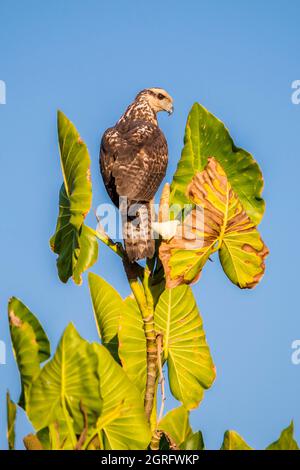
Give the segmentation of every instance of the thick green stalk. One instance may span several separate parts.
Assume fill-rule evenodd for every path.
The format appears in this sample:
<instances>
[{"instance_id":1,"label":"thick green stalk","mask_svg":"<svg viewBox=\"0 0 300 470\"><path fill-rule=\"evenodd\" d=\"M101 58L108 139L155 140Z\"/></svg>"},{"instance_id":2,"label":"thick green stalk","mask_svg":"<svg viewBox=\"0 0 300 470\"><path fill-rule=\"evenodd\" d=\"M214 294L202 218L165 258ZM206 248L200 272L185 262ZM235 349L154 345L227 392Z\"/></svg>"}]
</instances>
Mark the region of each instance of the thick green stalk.
<instances>
[{"instance_id":1,"label":"thick green stalk","mask_svg":"<svg viewBox=\"0 0 300 470\"><path fill-rule=\"evenodd\" d=\"M116 243L110 239L99 223L95 236L110 248L115 253L122 258L125 271L132 291L142 316L144 325L144 329L146 340L147 368L146 390L145 395L144 404L146 415L149 421L149 423L153 407L156 387L157 369L158 369L156 335L154 321L154 305L149 283L151 274L151 265L152 261L148 259L146 268L144 269L137 263L130 263L127 258L126 253L121 244ZM142 283L138 281L141 279Z\"/></svg>"},{"instance_id":2,"label":"thick green stalk","mask_svg":"<svg viewBox=\"0 0 300 470\"><path fill-rule=\"evenodd\" d=\"M152 312L147 318L143 318L144 322L144 328L146 339L147 361L147 376L145 398L144 403L146 415L150 422L150 419L154 402L156 382L157 372L157 354L156 335L154 327L154 316Z\"/></svg>"},{"instance_id":3,"label":"thick green stalk","mask_svg":"<svg viewBox=\"0 0 300 470\"><path fill-rule=\"evenodd\" d=\"M125 260L124 262L124 266L130 286L142 315L146 340L147 368L146 391L145 390L144 406L146 415L150 423L151 415L154 403L157 373L157 352L156 335L154 321L154 315L153 300L149 285L149 281L151 273L147 264L142 276L140 270L133 268L132 264ZM143 281L141 285L137 277L142 277Z\"/></svg>"},{"instance_id":4,"label":"thick green stalk","mask_svg":"<svg viewBox=\"0 0 300 470\"><path fill-rule=\"evenodd\" d=\"M155 430L152 436L150 446L151 450L159 450L160 441L162 436L163 436L163 432L158 430Z\"/></svg>"},{"instance_id":5,"label":"thick green stalk","mask_svg":"<svg viewBox=\"0 0 300 470\"><path fill-rule=\"evenodd\" d=\"M100 224L99 223L98 228L98 229L94 231L95 236L115 253L123 259L127 256L121 244L117 243L110 239L103 229L102 229Z\"/></svg>"}]
</instances>

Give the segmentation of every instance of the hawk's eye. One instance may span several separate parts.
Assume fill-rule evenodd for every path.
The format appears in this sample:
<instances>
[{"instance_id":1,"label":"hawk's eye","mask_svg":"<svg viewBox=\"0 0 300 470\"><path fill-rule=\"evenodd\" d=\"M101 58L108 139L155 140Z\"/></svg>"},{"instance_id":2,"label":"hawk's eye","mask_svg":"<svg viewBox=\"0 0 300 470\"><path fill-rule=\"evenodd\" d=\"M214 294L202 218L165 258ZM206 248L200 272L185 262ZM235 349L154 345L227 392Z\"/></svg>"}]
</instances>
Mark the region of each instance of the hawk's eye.
<instances>
[{"instance_id":1,"label":"hawk's eye","mask_svg":"<svg viewBox=\"0 0 300 470\"><path fill-rule=\"evenodd\" d=\"M159 100L162 100L166 98L163 94L160 93L157 95Z\"/></svg>"}]
</instances>

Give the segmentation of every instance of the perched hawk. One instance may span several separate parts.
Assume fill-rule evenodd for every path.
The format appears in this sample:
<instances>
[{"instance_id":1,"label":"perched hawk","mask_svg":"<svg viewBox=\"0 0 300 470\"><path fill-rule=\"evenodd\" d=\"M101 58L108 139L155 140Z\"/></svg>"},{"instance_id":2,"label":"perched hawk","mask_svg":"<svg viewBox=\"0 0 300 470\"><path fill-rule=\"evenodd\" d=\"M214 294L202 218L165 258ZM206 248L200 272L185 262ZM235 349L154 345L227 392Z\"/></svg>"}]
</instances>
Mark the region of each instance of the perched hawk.
<instances>
[{"instance_id":1,"label":"perched hawk","mask_svg":"<svg viewBox=\"0 0 300 470\"><path fill-rule=\"evenodd\" d=\"M151 202L165 175L168 159L168 149L166 139L157 122L157 112L162 111L173 112L173 100L165 90L158 88L149 88L140 92L118 121L115 126L107 129L102 138L100 153L100 168L106 189L114 204L121 209L123 224L123 236L125 243L125 248L130 262L147 257L151 258L154 254L155 246L151 228ZM124 212L124 203L127 208Z\"/></svg>"}]
</instances>

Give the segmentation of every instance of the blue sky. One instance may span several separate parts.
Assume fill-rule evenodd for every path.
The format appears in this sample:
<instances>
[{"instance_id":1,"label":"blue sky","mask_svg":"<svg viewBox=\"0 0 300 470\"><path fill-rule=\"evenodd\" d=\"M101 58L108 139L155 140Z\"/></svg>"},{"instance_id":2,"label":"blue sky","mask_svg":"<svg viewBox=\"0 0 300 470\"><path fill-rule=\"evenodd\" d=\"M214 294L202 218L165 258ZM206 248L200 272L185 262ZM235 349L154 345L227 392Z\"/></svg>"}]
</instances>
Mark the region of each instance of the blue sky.
<instances>
[{"instance_id":1,"label":"blue sky","mask_svg":"<svg viewBox=\"0 0 300 470\"><path fill-rule=\"evenodd\" d=\"M174 98L175 112L172 117L160 116L160 124L168 139L170 159L166 180L171 181L180 154L186 117L193 102L198 101L226 123L237 145L251 151L262 167L265 179L266 215L259 229L271 251L264 280L254 291L241 291L230 283L216 261L207 265L200 282L194 289L217 370L217 380L197 411L192 412L191 420L194 428L202 430L208 448L219 448L225 429L236 429L253 447L262 448L278 437L280 431L294 418L297 438L300 442L300 367L291 363L291 343L300 337L299 286L299 252L291 246L299 231L299 155L300 105L291 104L292 82L300 78L298 53L300 3L296 0L251 1L225 0L147 1L54 0L50 2L1 0L0 55L0 79L5 81L7 89L7 105L0 105L1 276L0 289L0 339L7 343L7 364L0 367L0 448L5 448L5 392L8 387L14 399L18 398L20 386L9 340L6 307L10 295L18 296L37 314L48 334L54 348L65 326L72 320L82 336L90 340L98 340L85 276L82 287L60 284L56 273L55 258L47 244L56 222L58 193L61 181L56 135L56 110L61 108L76 125L89 148L92 161L93 206L108 201L98 170L99 141L104 130L112 125L141 88L156 86L165 87ZM119 262L105 247L101 246L99 260L93 269L126 295L128 290ZM20 410L17 431L18 448L22 447L21 437L32 429ZM95 224L92 214L87 222Z\"/></svg>"}]
</instances>

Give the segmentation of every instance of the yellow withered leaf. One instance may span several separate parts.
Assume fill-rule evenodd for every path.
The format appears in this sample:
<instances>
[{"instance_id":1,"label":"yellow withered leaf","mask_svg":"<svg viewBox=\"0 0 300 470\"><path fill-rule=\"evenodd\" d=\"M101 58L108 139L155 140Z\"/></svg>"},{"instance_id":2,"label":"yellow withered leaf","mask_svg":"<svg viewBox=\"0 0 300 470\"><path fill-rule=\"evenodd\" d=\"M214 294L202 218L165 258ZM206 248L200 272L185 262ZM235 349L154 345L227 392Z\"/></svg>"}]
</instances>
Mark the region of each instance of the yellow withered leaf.
<instances>
[{"instance_id":1,"label":"yellow withered leaf","mask_svg":"<svg viewBox=\"0 0 300 470\"><path fill-rule=\"evenodd\" d=\"M268 254L268 249L262 240L256 227L245 211L237 195L233 190L222 167L215 158L211 157L203 171L196 173L187 188L188 199L194 204L194 208L178 228L175 236L169 241L164 241L160 247L160 257L164 266L167 280L167 287L173 287L183 284L189 284L198 280L204 265L212 253L218 251L223 270L232 282L241 288L253 288L258 284L265 271L265 258Z\"/></svg>"}]
</instances>

